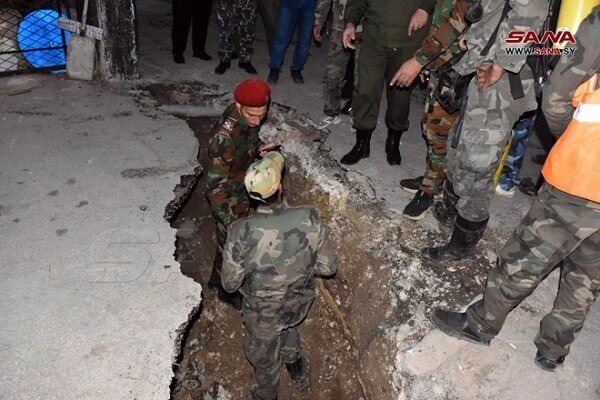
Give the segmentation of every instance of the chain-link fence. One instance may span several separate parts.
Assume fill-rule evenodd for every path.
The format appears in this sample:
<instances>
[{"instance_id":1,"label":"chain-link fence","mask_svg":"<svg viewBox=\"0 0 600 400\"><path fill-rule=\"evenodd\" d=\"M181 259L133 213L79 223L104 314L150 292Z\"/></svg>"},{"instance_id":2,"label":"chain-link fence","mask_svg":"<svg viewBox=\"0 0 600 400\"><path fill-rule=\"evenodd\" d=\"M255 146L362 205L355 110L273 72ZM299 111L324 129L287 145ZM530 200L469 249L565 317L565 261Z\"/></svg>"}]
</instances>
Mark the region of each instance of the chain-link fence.
<instances>
[{"instance_id":1,"label":"chain-link fence","mask_svg":"<svg viewBox=\"0 0 600 400\"><path fill-rule=\"evenodd\" d=\"M39 70L58 70L65 69L66 59L66 51L69 32L62 31L57 26L59 16L69 18L71 13L66 1L57 0L0 0L0 75Z\"/></svg>"}]
</instances>

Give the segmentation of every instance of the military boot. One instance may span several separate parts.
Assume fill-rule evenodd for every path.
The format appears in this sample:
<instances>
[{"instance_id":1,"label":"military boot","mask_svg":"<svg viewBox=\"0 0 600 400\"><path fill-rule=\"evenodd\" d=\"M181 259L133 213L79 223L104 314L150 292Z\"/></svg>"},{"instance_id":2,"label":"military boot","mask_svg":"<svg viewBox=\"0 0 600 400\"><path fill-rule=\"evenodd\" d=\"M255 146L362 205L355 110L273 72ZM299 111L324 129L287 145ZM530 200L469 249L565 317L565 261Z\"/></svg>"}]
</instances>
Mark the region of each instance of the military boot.
<instances>
[{"instance_id":1,"label":"military boot","mask_svg":"<svg viewBox=\"0 0 600 400\"><path fill-rule=\"evenodd\" d=\"M473 222L465 219L458 215L455 223L453 232L449 243L439 247L430 247L422 250L422 256L427 260L438 263L446 261L455 261L463 259L473 254L476 245L482 237L487 225L489 218L479 222Z\"/></svg>"},{"instance_id":2,"label":"military boot","mask_svg":"<svg viewBox=\"0 0 600 400\"><path fill-rule=\"evenodd\" d=\"M299 391L303 392L307 391L310 387L310 363L307 357L302 355L297 361L290 363L285 364L290 378L295 386Z\"/></svg>"},{"instance_id":3,"label":"military boot","mask_svg":"<svg viewBox=\"0 0 600 400\"><path fill-rule=\"evenodd\" d=\"M452 312L435 308L430 318L430 319L435 326L443 332L448 335L459 339L468 341L472 343L483 345L489 345L490 341L481 337L475 332L468 327L468 318L466 313Z\"/></svg>"},{"instance_id":4,"label":"military boot","mask_svg":"<svg viewBox=\"0 0 600 400\"><path fill-rule=\"evenodd\" d=\"M385 149L387 158L388 165L400 165L401 161L401 155L399 149L400 141L403 131L388 129L388 135L386 141Z\"/></svg>"},{"instance_id":5,"label":"military boot","mask_svg":"<svg viewBox=\"0 0 600 400\"><path fill-rule=\"evenodd\" d=\"M558 366L561 366L564 362L566 356L562 356L557 359L556 360L545 356L538 350L535 356L534 360L536 365L540 368L546 371L550 372L554 372Z\"/></svg>"},{"instance_id":6,"label":"military boot","mask_svg":"<svg viewBox=\"0 0 600 400\"><path fill-rule=\"evenodd\" d=\"M364 158L368 158L370 154L370 142L372 131L362 130L356 129L356 142L354 146L349 153L343 156L340 162L343 164L349 165L356 164L359 160Z\"/></svg>"},{"instance_id":7,"label":"military boot","mask_svg":"<svg viewBox=\"0 0 600 400\"><path fill-rule=\"evenodd\" d=\"M441 202L436 202L433 210L433 214L440 224L446 227L451 227L454 225L457 215L456 204L460 198L454 193L453 184L449 179L445 179L443 186L443 196Z\"/></svg>"},{"instance_id":8,"label":"military boot","mask_svg":"<svg viewBox=\"0 0 600 400\"><path fill-rule=\"evenodd\" d=\"M251 400L270 400L261 396L258 387L256 384L251 387ZM276 398L272 400L277 400L277 398Z\"/></svg>"}]
</instances>

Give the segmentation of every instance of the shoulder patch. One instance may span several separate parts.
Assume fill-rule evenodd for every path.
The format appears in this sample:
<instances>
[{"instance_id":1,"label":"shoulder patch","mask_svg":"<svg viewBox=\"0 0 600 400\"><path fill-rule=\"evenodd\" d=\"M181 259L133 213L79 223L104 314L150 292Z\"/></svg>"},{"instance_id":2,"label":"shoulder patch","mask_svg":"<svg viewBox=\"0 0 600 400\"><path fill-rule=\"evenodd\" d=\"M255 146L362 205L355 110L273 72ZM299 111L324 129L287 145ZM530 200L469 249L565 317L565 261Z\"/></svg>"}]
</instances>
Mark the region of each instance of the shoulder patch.
<instances>
[{"instance_id":1,"label":"shoulder patch","mask_svg":"<svg viewBox=\"0 0 600 400\"><path fill-rule=\"evenodd\" d=\"M219 130L219 134L220 133L226 136L230 136L237 123L236 119L234 117L230 116L224 120L224 121Z\"/></svg>"}]
</instances>

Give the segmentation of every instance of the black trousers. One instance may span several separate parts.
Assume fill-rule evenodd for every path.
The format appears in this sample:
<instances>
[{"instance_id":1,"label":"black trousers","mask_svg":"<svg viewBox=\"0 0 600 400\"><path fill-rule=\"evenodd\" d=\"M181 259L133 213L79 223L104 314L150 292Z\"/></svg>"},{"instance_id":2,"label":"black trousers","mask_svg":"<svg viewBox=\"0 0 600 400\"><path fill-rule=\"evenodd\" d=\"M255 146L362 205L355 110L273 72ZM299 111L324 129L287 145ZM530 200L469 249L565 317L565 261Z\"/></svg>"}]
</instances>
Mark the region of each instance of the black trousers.
<instances>
[{"instance_id":1,"label":"black trousers","mask_svg":"<svg viewBox=\"0 0 600 400\"><path fill-rule=\"evenodd\" d=\"M204 52L206 43L208 26L212 7L212 0L173 0L172 4L173 8L172 43L172 54L183 54L187 45L187 41L190 25L192 25L192 45L194 54L198 54Z\"/></svg>"}]
</instances>

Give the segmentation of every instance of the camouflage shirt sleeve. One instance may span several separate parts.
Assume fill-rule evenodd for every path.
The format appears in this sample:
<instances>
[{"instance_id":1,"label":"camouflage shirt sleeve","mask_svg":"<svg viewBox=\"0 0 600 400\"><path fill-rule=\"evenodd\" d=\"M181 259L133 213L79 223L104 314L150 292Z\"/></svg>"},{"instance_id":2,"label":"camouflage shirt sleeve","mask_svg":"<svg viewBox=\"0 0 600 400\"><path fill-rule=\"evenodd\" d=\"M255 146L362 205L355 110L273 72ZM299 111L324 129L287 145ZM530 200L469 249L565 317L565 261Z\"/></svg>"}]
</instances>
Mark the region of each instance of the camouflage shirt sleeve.
<instances>
[{"instance_id":1,"label":"camouflage shirt sleeve","mask_svg":"<svg viewBox=\"0 0 600 400\"><path fill-rule=\"evenodd\" d=\"M229 292L232 293L238 290L244 282L245 276L245 272L244 259L240 256L246 252L243 248L244 240L242 240L243 220L232 223L223 251L223 264L221 274L221 282L224 289Z\"/></svg>"},{"instance_id":2,"label":"camouflage shirt sleeve","mask_svg":"<svg viewBox=\"0 0 600 400\"><path fill-rule=\"evenodd\" d=\"M476 2L474 0L439 0L432 16L432 22L430 33L424 40L421 46L414 55L417 61L424 66L434 62L432 67L436 68L447 62L455 54L460 52L459 46L453 46L452 51L447 51L453 43L457 43L458 37L467 29L467 23L464 18L466 9Z\"/></svg>"},{"instance_id":3,"label":"camouflage shirt sleeve","mask_svg":"<svg viewBox=\"0 0 600 400\"><path fill-rule=\"evenodd\" d=\"M600 71L600 52L598 46L598 38L600 38L600 6L598 6L591 13L580 25L575 37L575 53L570 55L563 55L552 73L548 84L544 87L542 105L542 109L549 127L553 135L558 136L562 134L571 120L574 110L572 103L573 96L578 86L588 80L592 75Z\"/></svg>"},{"instance_id":4,"label":"camouflage shirt sleeve","mask_svg":"<svg viewBox=\"0 0 600 400\"><path fill-rule=\"evenodd\" d=\"M316 254L315 273L324 276L330 276L336 273L338 266L338 260L337 255L327 236L323 222L322 222L316 209L311 210L316 216L319 226L318 240Z\"/></svg>"},{"instance_id":5,"label":"camouflage shirt sleeve","mask_svg":"<svg viewBox=\"0 0 600 400\"><path fill-rule=\"evenodd\" d=\"M522 68L526 61L527 55L515 55L507 53L506 48L513 46L505 42L509 32L516 30L531 30L536 32L540 31L547 15L548 9L548 4L547 0L508 0L511 9L508 13L506 18L501 23L495 43L489 54L493 55L492 60L506 70L517 74Z\"/></svg>"},{"instance_id":6,"label":"camouflage shirt sleeve","mask_svg":"<svg viewBox=\"0 0 600 400\"><path fill-rule=\"evenodd\" d=\"M345 15L344 19L346 23L351 23L357 26L360 22L368 9L369 5L369 0L348 0L348 3L346 7Z\"/></svg>"},{"instance_id":7,"label":"camouflage shirt sleeve","mask_svg":"<svg viewBox=\"0 0 600 400\"><path fill-rule=\"evenodd\" d=\"M230 167L234 159L235 148L232 139L227 135L222 133L218 133L209 140L208 148L209 158L209 165L207 175L208 190L207 197L211 205L222 204L226 205L229 203L222 201L228 197L227 183ZM235 213L231 212L225 215L226 218L230 218ZM227 225L232 221L224 221Z\"/></svg>"},{"instance_id":8,"label":"camouflage shirt sleeve","mask_svg":"<svg viewBox=\"0 0 600 400\"><path fill-rule=\"evenodd\" d=\"M318 2L315 11L315 17L314 26L322 27L324 24L332 4L332 0L318 0Z\"/></svg>"}]
</instances>

